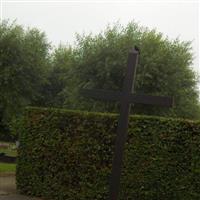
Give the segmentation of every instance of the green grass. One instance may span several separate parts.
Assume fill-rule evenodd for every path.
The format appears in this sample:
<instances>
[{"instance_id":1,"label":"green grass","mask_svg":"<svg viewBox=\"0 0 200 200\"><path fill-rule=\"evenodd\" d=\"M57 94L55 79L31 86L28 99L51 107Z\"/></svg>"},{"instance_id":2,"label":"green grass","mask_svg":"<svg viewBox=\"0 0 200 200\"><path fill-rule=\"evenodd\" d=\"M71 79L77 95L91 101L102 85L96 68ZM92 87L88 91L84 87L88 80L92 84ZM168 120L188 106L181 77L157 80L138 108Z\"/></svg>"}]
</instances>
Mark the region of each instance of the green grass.
<instances>
[{"instance_id":1,"label":"green grass","mask_svg":"<svg viewBox=\"0 0 200 200\"><path fill-rule=\"evenodd\" d=\"M2 153L2 152L6 154L8 156L16 156L17 154L16 150L10 149L4 149L0 148L0 152Z\"/></svg>"},{"instance_id":2,"label":"green grass","mask_svg":"<svg viewBox=\"0 0 200 200\"><path fill-rule=\"evenodd\" d=\"M0 164L0 173L7 172L15 172L16 170L16 164L1 163Z\"/></svg>"},{"instance_id":3,"label":"green grass","mask_svg":"<svg viewBox=\"0 0 200 200\"><path fill-rule=\"evenodd\" d=\"M17 152L15 148L15 144L13 143L11 143L0 141L0 144L7 144L10 146L6 147L0 147L0 153L4 153L8 156L17 156ZM16 170L16 164L10 163L4 163L0 162L0 173L9 172L15 172Z\"/></svg>"},{"instance_id":4,"label":"green grass","mask_svg":"<svg viewBox=\"0 0 200 200\"><path fill-rule=\"evenodd\" d=\"M0 147L0 153L4 153L8 156L17 156L17 152L15 148L14 150L15 144L13 143L9 143L0 141L0 144L7 144L10 146L6 148L4 147Z\"/></svg>"}]
</instances>

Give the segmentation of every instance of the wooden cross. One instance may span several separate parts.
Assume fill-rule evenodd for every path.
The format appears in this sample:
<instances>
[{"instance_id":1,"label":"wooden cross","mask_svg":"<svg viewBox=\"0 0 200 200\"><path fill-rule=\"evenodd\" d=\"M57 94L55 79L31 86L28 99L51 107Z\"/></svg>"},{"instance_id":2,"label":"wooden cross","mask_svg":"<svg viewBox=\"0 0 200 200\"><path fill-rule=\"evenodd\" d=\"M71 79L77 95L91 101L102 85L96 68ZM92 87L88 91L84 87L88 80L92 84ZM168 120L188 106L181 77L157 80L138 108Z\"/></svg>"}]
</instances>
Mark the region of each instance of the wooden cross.
<instances>
[{"instance_id":1,"label":"wooden cross","mask_svg":"<svg viewBox=\"0 0 200 200\"><path fill-rule=\"evenodd\" d=\"M134 83L139 52L134 48L129 52L128 61L128 65L124 81L123 88L122 92L118 92L101 90L92 90L84 89L80 92L85 96L91 97L99 100L114 101L120 101L120 113L118 121L117 133L115 146L114 157L112 167L111 180L110 184L109 199L112 200L117 200L118 198L120 186L120 178L123 160L123 154L125 142L126 142L128 126L128 120L130 108L130 103L140 103L144 104L157 105L171 107L173 104L173 98L169 97L154 96L146 95L138 95L132 93L132 88L134 88Z\"/></svg>"}]
</instances>

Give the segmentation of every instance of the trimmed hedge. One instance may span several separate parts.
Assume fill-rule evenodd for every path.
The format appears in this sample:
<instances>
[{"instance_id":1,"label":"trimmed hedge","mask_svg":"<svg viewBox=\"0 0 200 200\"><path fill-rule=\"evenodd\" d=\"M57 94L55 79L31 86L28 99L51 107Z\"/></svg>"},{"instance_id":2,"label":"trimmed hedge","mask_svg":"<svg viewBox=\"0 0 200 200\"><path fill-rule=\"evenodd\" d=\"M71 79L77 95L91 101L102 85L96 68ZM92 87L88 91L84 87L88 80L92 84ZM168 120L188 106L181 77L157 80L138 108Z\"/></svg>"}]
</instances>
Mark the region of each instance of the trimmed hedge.
<instances>
[{"instance_id":1,"label":"trimmed hedge","mask_svg":"<svg viewBox=\"0 0 200 200\"><path fill-rule=\"evenodd\" d=\"M113 114L104 114L41 108L27 108L25 114L23 126L21 126L19 155L17 169L17 187L21 193L36 196L42 196L47 199L64 200L108 200L108 193L109 179L111 172L111 167L116 129L117 125L117 115ZM124 166L122 171L120 200L191 200L200 199L200 122L155 117L139 116L130 116L128 139L125 148Z\"/></svg>"}]
</instances>

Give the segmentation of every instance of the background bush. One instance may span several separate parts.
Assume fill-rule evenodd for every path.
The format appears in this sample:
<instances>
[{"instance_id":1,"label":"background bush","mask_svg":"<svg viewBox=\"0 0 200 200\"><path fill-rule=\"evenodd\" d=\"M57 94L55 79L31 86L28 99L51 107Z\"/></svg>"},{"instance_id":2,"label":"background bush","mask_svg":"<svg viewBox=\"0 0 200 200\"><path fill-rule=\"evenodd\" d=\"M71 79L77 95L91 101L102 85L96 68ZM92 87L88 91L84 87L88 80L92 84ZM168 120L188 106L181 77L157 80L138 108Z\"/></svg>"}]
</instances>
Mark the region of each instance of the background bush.
<instances>
[{"instance_id":1,"label":"background bush","mask_svg":"<svg viewBox=\"0 0 200 200\"><path fill-rule=\"evenodd\" d=\"M15 141L15 137L13 137L13 136L6 125L0 120L0 141L8 141L6 142L10 141L9 142Z\"/></svg>"},{"instance_id":2,"label":"background bush","mask_svg":"<svg viewBox=\"0 0 200 200\"><path fill-rule=\"evenodd\" d=\"M25 113L25 117L20 129L20 144L17 171L17 186L21 193L46 197L47 199L66 200L108 200L108 195L109 177L110 177L114 143L117 124L117 115L111 114L90 113L51 109L32 108L28 108ZM120 200L144 199L147 200L160 199L165 200L191 200L200 199L200 123L191 121L164 118L141 116L130 116L128 139L125 148L125 154L123 171L121 181L121 187Z\"/></svg>"}]
</instances>

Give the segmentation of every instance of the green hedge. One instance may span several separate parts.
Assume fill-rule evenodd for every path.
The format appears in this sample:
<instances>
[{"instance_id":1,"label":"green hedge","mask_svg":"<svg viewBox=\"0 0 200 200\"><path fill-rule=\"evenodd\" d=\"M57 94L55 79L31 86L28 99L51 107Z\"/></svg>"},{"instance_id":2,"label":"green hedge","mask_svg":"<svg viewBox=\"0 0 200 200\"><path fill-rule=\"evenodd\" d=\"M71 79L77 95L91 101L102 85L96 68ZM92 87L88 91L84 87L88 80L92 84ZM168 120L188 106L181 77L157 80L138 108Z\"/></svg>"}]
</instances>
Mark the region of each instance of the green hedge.
<instances>
[{"instance_id":1,"label":"green hedge","mask_svg":"<svg viewBox=\"0 0 200 200\"><path fill-rule=\"evenodd\" d=\"M47 199L66 200L107 200L109 181L117 122L117 115L51 109L39 108L28 108L25 113L24 122L21 127L20 140L19 156L17 168L17 186L21 193L37 196L42 196ZM121 182L120 200L191 200L200 199L200 123L196 122L183 120L142 116L130 116L128 139L125 150L124 164Z\"/></svg>"}]
</instances>

